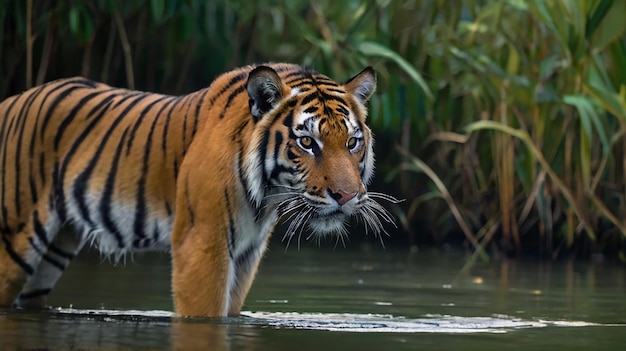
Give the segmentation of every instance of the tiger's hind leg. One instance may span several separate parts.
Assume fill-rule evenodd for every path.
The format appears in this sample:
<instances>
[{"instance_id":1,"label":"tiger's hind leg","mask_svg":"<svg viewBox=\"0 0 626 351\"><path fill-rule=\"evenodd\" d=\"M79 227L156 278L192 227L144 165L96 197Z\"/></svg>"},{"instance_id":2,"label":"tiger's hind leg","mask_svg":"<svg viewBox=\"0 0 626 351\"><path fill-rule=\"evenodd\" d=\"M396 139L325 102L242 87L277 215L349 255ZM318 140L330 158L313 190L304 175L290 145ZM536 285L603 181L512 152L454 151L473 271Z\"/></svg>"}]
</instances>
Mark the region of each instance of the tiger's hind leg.
<instances>
[{"instance_id":1,"label":"tiger's hind leg","mask_svg":"<svg viewBox=\"0 0 626 351\"><path fill-rule=\"evenodd\" d=\"M28 234L32 235L32 230L24 230L17 233L9 233L3 232L0 244L0 307L9 307L13 305L23 286L27 280L34 272L33 264L35 263L34 257L31 246L28 240L29 238Z\"/></svg>"},{"instance_id":2,"label":"tiger's hind leg","mask_svg":"<svg viewBox=\"0 0 626 351\"><path fill-rule=\"evenodd\" d=\"M58 218L54 213L50 214L46 209L40 211L36 209L30 214L28 221L20 225L18 230L13 231L4 230L0 243L0 306L8 307L14 305L27 282L33 277L40 276L38 269L42 260L48 252L48 247L55 237L60 226Z\"/></svg>"},{"instance_id":3,"label":"tiger's hind leg","mask_svg":"<svg viewBox=\"0 0 626 351\"><path fill-rule=\"evenodd\" d=\"M47 297L73 259L78 253L82 247L83 242L79 236L72 230L60 230L53 242L48 245L47 251L43 256L33 275L27 281L17 299L17 305L23 307L45 307Z\"/></svg>"}]
</instances>

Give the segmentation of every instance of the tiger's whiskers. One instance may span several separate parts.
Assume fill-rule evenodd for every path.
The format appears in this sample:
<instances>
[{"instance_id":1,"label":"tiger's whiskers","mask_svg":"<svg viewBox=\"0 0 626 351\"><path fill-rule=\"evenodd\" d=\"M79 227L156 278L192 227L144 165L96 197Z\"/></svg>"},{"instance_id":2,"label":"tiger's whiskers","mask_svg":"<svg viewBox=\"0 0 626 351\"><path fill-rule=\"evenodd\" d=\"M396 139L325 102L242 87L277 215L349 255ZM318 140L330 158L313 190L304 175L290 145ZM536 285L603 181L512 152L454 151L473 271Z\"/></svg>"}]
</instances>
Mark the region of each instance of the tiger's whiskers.
<instances>
[{"instance_id":1,"label":"tiger's whiskers","mask_svg":"<svg viewBox=\"0 0 626 351\"><path fill-rule=\"evenodd\" d=\"M302 236L304 229L316 212L316 207L310 203L300 192L294 192L294 188L286 186L280 186L290 191L283 193L272 194L269 196L287 196L287 198L278 202L276 208L281 222L289 224L283 236L282 241L287 240L286 249L288 248L293 237L297 235L299 249ZM360 201L357 205L356 211L352 216L356 217L357 222L362 222L367 236L371 231L374 236L380 240L382 246L384 247L382 234L389 236L384 223L388 223L398 228L392 214L376 200L383 200L395 204L403 202L390 195L377 192L368 192ZM345 248L345 240L349 238L346 226L344 225L340 229L336 229L334 233L337 237L336 247L340 239ZM312 230L305 238L306 242L316 236L319 242L324 235L320 235L319 231Z\"/></svg>"}]
</instances>

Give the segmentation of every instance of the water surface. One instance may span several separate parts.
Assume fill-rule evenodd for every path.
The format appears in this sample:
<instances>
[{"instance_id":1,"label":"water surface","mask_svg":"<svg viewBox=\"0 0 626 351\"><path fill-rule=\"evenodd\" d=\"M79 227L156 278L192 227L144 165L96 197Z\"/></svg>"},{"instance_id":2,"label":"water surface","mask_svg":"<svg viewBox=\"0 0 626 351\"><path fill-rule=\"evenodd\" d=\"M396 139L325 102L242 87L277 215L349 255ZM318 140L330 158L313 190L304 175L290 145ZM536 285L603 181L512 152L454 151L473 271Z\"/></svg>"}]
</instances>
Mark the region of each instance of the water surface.
<instances>
[{"instance_id":1,"label":"water surface","mask_svg":"<svg viewBox=\"0 0 626 351\"><path fill-rule=\"evenodd\" d=\"M626 346L626 270L620 265L586 262L541 263L520 261L477 263L465 273L461 273L467 261L466 256L426 252L411 255L404 251L389 249L359 250L306 247L300 249L275 246L267 253L240 318L182 320L173 314L169 287L170 265L167 254L147 254L126 258L126 262L114 265L92 253L79 257L68 270L49 299L54 309L47 311L0 310L0 349L98 350L135 349L279 350L405 350L428 349L446 350L547 349L616 350Z\"/></svg>"}]
</instances>

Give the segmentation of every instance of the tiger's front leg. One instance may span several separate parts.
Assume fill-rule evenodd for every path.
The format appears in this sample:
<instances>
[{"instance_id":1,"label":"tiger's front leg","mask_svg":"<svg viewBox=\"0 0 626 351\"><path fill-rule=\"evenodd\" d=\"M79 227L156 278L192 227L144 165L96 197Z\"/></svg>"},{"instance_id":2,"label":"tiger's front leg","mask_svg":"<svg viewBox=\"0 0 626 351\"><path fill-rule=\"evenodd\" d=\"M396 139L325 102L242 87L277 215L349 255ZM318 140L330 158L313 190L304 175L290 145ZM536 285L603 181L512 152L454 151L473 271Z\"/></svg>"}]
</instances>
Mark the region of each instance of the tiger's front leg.
<instances>
[{"instance_id":1,"label":"tiger's front leg","mask_svg":"<svg viewBox=\"0 0 626 351\"><path fill-rule=\"evenodd\" d=\"M177 184L176 211L173 230L171 238L172 248L172 287L175 310L179 315L191 317L196 316L213 317L226 316L229 312L231 288L236 280L236 273L229 249L229 233L232 225L224 204L226 200L221 196L224 192L217 180L208 180L203 175L211 173L206 169L202 169L202 163L192 169L183 165Z\"/></svg>"},{"instance_id":2,"label":"tiger's front leg","mask_svg":"<svg viewBox=\"0 0 626 351\"><path fill-rule=\"evenodd\" d=\"M206 240L210 237L216 238L220 235L211 235L206 231L213 231L204 226L194 225L179 233L175 229L172 235L172 287L175 310L179 315L191 317L196 316L226 316L228 308L228 282L231 275L232 265L227 253L228 249L224 240Z\"/></svg>"}]
</instances>

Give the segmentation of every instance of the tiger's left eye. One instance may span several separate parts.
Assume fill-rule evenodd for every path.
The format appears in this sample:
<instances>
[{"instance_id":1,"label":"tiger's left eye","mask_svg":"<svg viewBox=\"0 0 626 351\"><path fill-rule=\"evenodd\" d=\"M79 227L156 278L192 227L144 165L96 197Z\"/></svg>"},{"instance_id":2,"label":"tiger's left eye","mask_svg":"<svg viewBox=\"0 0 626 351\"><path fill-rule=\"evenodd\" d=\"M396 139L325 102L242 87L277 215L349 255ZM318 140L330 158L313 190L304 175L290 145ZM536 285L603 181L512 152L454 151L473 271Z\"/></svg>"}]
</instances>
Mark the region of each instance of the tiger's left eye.
<instances>
[{"instance_id":1,"label":"tiger's left eye","mask_svg":"<svg viewBox=\"0 0 626 351\"><path fill-rule=\"evenodd\" d=\"M358 145L359 139L355 137L350 137L352 138L349 138L346 144L349 150L355 150Z\"/></svg>"}]
</instances>

